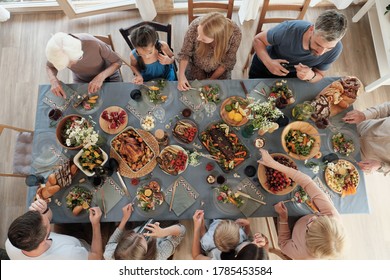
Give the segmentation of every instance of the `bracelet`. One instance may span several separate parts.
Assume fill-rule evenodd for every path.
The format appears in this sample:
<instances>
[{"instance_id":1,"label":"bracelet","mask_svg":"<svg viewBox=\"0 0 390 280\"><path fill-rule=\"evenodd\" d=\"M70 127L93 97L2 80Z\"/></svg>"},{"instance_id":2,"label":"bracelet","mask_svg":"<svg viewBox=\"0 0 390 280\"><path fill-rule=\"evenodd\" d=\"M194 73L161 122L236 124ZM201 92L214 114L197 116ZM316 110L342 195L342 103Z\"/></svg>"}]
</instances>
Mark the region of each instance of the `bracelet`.
<instances>
[{"instance_id":1,"label":"bracelet","mask_svg":"<svg viewBox=\"0 0 390 280\"><path fill-rule=\"evenodd\" d=\"M284 225L288 225L288 222L280 222L279 220L279 224Z\"/></svg>"},{"instance_id":2,"label":"bracelet","mask_svg":"<svg viewBox=\"0 0 390 280\"><path fill-rule=\"evenodd\" d=\"M43 215L47 213L49 211L49 207L47 206L46 210L43 212L42 213Z\"/></svg>"},{"instance_id":3,"label":"bracelet","mask_svg":"<svg viewBox=\"0 0 390 280\"><path fill-rule=\"evenodd\" d=\"M311 79L305 80L308 82L312 81L316 76L317 75L315 71L313 71L314 73L313 77Z\"/></svg>"}]
</instances>

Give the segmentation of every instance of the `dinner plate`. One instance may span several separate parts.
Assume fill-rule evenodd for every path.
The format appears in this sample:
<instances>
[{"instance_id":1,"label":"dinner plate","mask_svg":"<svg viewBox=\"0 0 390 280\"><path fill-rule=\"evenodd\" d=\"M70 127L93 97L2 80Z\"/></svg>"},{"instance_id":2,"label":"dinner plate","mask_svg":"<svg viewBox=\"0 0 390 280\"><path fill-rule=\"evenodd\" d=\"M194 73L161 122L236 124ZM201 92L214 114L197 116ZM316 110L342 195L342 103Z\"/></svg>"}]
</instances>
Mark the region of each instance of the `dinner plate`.
<instances>
[{"instance_id":1,"label":"dinner plate","mask_svg":"<svg viewBox=\"0 0 390 280\"><path fill-rule=\"evenodd\" d=\"M66 189L63 195L61 201L62 205L61 209L62 208L66 216L70 218L77 219L83 219L88 218L90 212L84 209L77 216L73 215L72 210L73 209L68 208L66 201L66 198L71 191L76 187L79 187L86 191L89 191L91 194L91 200L90 207L92 207L94 202L93 197L95 189L89 185L85 184L80 184L76 185L73 185Z\"/></svg>"},{"instance_id":2,"label":"dinner plate","mask_svg":"<svg viewBox=\"0 0 390 280\"><path fill-rule=\"evenodd\" d=\"M75 97L75 101L73 102L76 102L78 95L81 98L85 97L85 100L79 105L73 108L78 112L78 113L84 115L88 115L92 114L96 112L100 109L103 104L103 100L102 95L103 91L102 89L97 92L93 94L89 94L89 97L87 97L88 95L88 91L85 92L84 90ZM94 96L98 96L98 98L97 98L93 108L89 110L83 107L83 104L85 101L86 103L89 98Z\"/></svg>"},{"instance_id":3,"label":"dinner plate","mask_svg":"<svg viewBox=\"0 0 390 280\"><path fill-rule=\"evenodd\" d=\"M196 139L198 134L198 127L195 122L192 121L188 119L179 119L173 127L172 132L173 137L180 143L184 145L193 143ZM187 127L191 127L196 129L196 132L194 133L192 141L189 141L185 139L183 134L187 132L188 134L188 130L185 128ZM180 126L184 129L178 129L177 126Z\"/></svg>"},{"instance_id":4,"label":"dinner plate","mask_svg":"<svg viewBox=\"0 0 390 280\"><path fill-rule=\"evenodd\" d=\"M33 167L38 170L41 168L49 166L55 163L58 159L57 155L61 153L62 149L56 139L56 134L53 132L42 132L44 133L35 134L34 144L33 149L32 155L33 159Z\"/></svg>"},{"instance_id":5,"label":"dinner plate","mask_svg":"<svg viewBox=\"0 0 390 280\"><path fill-rule=\"evenodd\" d=\"M340 132L344 135L346 139L350 139L353 141L354 147L354 151L349 154L349 156L355 158L360 150L360 145L359 141L360 137L358 136L357 132L352 129L345 127L338 129L338 131L336 132L330 132L327 136L327 144L330 151L335 152L339 155L348 157L348 156L342 153L338 152L335 151L333 145L332 141L332 137L336 134Z\"/></svg>"},{"instance_id":6,"label":"dinner plate","mask_svg":"<svg viewBox=\"0 0 390 280\"><path fill-rule=\"evenodd\" d=\"M178 171L179 172L175 175L178 175L182 173L187 169L188 165L188 160L189 162L187 151L186 153L185 149L180 146L176 145L170 145L166 147L160 152L160 158L166 152L170 150L174 150L177 152L181 151L182 152L187 156L187 159L185 165L184 170ZM160 164L158 159L157 163L158 161L159 166L163 172L169 175L174 175L172 174L171 174L164 169L161 163Z\"/></svg>"},{"instance_id":7,"label":"dinner plate","mask_svg":"<svg viewBox=\"0 0 390 280\"><path fill-rule=\"evenodd\" d=\"M212 189L213 193L213 202L217 209L222 213L231 216L236 216L240 214L241 214L241 212L239 208L235 205L231 203L224 203L219 201L218 198L219 194L219 190L218 189L221 185L226 185L231 189L233 193L237 192L238 190L237 186L239 185L239 181L234 179L229 179L223 184L219 185L218 188L215 188ZM244 205L246 203L248 199L244 197L241 197L243 201ZM247 193L246 192L245 188L240 189L245 193Z\"/></svg>"},{"instance_id":8,"label":"dinner plate","mask_svg":"<svg viewBox=\"0 0 390 280\"><path fill-rule=\"evenodd\" d=\"M146 218L151 218L159 215L163 213L164 211L163 203L164 201L160 204L155 204L155 208L154 210L144 211L139 205L139 201L136 197L135 210L135 212L139 215ZM160 189L159 191L163 196L163 200L165 200L165 197L163 192L161 189L161 184L158 179L153 178L155 179L151 179L149 183L142 184L142 186L138 188L136 193L135 196L137 195L138 191L142 190L152 182L155 181L160 185ZM153 194L151 195L154 195L154 191Z\"/></svg>"},{"instance_id":9,"label":"dinner plate","mask_svg":"<svg viewBox=\"0 0 390 280\"><path fill-rule=\"evenodd\" d=\"M295 190L291 192L291 194L290 198L293 199L294 197L294 201L290 202L294 208L295 207L298 211L305 213L303 214L309 214L317 212L306 203L304 202L299 203L295 198L297 192L298 192L302 189L299 185L299 187L295 189Z\"/></svg>"},{"instance_id":10,"label":"dinner plate","mask_svg":"<svg viewBox=\"0 0 390 280\"><path fill-rule=\"evenodd\" d=\"M344 159L340 159L335 163L334 167L327 166L325 170L325 174L324 175L327 186L333 191L339 194L343 197L348 195L355 194L359 184L360 176L358 172L356 167L349 161ZM351 184L352 188L347 188L347 183L345 182L352 180L353 183Z\"/></svg>"}]
</instances>

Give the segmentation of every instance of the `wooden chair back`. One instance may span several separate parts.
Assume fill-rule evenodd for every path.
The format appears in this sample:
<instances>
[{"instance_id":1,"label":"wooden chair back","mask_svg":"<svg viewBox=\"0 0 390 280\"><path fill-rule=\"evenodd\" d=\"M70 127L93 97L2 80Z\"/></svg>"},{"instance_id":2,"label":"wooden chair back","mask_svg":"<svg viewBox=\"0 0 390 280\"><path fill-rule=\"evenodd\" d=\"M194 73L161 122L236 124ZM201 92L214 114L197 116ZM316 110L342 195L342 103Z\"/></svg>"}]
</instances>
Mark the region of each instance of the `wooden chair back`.
<instances>
[{"instance_id":1,"label":"wooden chair back","mask_svg":"<svg viewBox=\"0 0 390 280\"><path fill-rule=\"evenodd\" d=\"M277 227L276 222L277 224L276 218L270 217L265 217L266 221L267 228L269 237L269 253L274 254L279 258L283 260L292 260L287 255L283 254L281 250L278 245L277 232Z\"/></svg>"},{"instance_id":2,"label":"wooden chair back","mask_svg":"<svg viewBox=\"0 0 390 280\"><path fill-rule=\"evenodd\" d=\"M232 18L233 9L234 5L234 0L228 0L227 3L215 2L197 1L189 0L188 3L188 16L189 24L202 13L208 13L211 11L210 10L219 12L226 13L226 17L230 19Z\"/></svg>"},{"instance_id":3,"label":"wooden chair back","mask_svg":"<svg viewBox=\"0 0 390 280\"><path fill-rule=\"evenodd\" d=\"M274 1L275 3L270 4L270 0L264 0L263 4L259 18L259 19L255 35L263 31L263 24L280 23L289 20L302 20L304 17L309 6L311 0L303 0L302 4L276 4L280 1ZM295 17L291 16L268 17L268 12L293 12L297 15ZM242 71L243 75L249 67L250 62L252 57L255 52L254 48L252 47Z\"/></svg>"}]
</instances>

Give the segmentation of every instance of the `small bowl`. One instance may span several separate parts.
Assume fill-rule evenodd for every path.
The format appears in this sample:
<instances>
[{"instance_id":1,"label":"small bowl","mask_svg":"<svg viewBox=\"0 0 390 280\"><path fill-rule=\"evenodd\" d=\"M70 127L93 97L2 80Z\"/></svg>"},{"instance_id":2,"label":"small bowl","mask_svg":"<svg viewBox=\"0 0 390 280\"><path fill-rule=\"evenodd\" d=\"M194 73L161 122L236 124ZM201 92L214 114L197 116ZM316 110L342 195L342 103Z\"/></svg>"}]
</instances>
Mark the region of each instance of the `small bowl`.
<instances>
[{"instance_id":1,"label":"small bowl","mask_svg":"<svg viewBox=\"0 0 390 280\"><path fill-rule=\"evenodd\" d=\"M89 177L95 175L95 171L91 172L87 170L84 170L79 160L81 156L83 153L84 149L82 149L74 156L73 161L78 168L85 174ZM99 148L102 153L103 161L100 165L101 166L102 166L106 163L108 159L108 155L100 148ZM84 147L86 149L90 147L92 145L90 144L89 144Z\"/></svg>"},{"instance_id":2,"label":"small bowl","mask_svg":"<svg viewBox=\"0 0 390 280\"><path fill-rule=\"evenodd\" d=\"M146 116L141 118L140 121L140 125L143 130L148 131L149 131L155 128L156 124L156 120L153 116L149 115Z\"/></svg>"},{"instance_id":3,"label":"small bowl","mask_svg":"<svg viewBox=\"0 0 390 280\"><path fill-rule=\"evenodd\" d=\"M81 119L82 119L82 116L76 114L72 114L64 117L61 119L56 128L56 136L57 140L61 146L67 149L71 150L75 150L79 149L83 146L82 144L78 146L67 146L64 139L63 132L65 125L68 121L76 118ZM88 125L90 125L88 122L87 120Z\"/></svg>"}]
</instances>

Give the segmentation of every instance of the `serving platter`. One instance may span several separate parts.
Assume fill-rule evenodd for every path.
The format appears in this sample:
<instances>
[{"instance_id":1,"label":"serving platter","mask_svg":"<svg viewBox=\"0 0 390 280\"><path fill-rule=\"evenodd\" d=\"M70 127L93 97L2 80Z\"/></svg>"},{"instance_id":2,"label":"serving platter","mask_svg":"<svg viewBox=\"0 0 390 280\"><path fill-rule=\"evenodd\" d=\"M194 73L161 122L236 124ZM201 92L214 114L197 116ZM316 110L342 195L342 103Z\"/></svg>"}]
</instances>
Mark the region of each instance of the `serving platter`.
<instances>
[{"instance_id":1,"label":"serving platter","mask_svg":"<svg viewBox=\"0 0 390 280\"><path fill-rule=\"evenodd\" d=\"M324 175L327 186L333 191L339 194L343 197L348 195L352 195L356 193L359 184L360 176L358 172L356 167L350 161L343 159L339 159L336 163L332 164L328 164L325 170L325 174Z\"/></svg>"},{"instance_id":2,"label":"serving platter","mask_svg":"<svg viewBox=\"0 0 390 280\"><path fill-rule=\"evenodd\" d=\"M116 134L123 130L127 125L128 121L128 116L125 110L122 108L118 106L111 106L104 109L99 118L99 124L102 130L108 134ZM113 118L110 121L106 120L108 118ZM110 126L114 124L115 125L114 127Z\"/></svg>"},{"instance_id":3,"label":"serving platter","mask_svg":"<svg viewBox=\"0 0 390 280\"><path fill-rule=\"evenodd\" d=\"M222 102L220 111L220 115L224 122L231 126L236 126L238 127L243 125L247 123L249 119L247 117L250 113L249 109L245 110L249 104L249 103L245 98L238 96L231 96L226 99ZM238 120L232 119L229 114L233 114L230 112L232 112L240 118ZM227 106L232 106L231 110L228 111L226 110ZM238 108L234 108L236 103L238 103Z\"/></svg>"}]
</instances>

